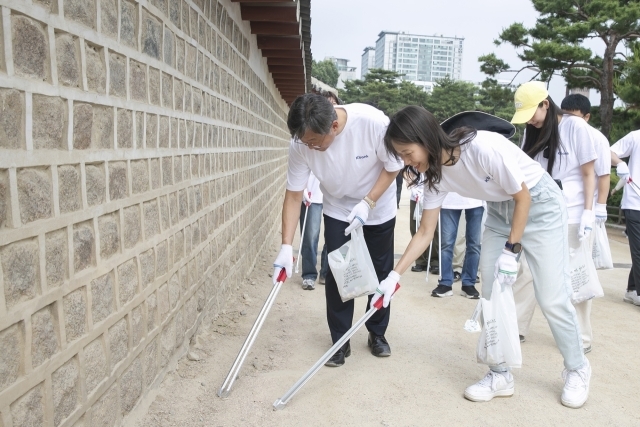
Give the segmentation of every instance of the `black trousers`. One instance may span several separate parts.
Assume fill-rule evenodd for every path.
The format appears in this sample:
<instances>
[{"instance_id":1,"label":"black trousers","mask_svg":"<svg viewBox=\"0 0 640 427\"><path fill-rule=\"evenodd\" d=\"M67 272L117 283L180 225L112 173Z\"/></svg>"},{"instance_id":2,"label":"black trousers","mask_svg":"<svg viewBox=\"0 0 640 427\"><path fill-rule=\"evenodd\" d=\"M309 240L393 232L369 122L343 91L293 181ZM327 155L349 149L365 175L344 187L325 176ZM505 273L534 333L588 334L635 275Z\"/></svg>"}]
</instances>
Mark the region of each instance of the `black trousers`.
<instances>
[{"instance_id":1,"label":"black trousers","mask_svg":"<svg viewBox=\"0 0 640 427\"><path fill-rule=\"evenodd\" d=\"M632 265L629 276L628 281L627 291L640 291L640 211L628 209L624 209L624 213L626 224L626 230L628 237L632 261Z\"/></svg>"},{"instance_id":2,"label":"black trousers","mask_svg":"<svg viewBox=\"0 0 640 427\"><path fill-rule=\"evenodd\" d=\"M394 263L394 230L396 219L395 218L379 225L363 226L364 236L379 281L384 280L393 269ZM327 320L333 342L338 341L352 326L354 310L354 300L342 302L335 279L331 271L326 275L325 290L327 313ZM345 236L344 231L350 224L324 215L324 228L325 243L329 252L337 249L351 239L350 235ZM384 335L389 322L390 314L390 306L378 310L365 324L368 330L376 335Z\"/></svg>"},{"instance_id":3,"label":"black trousers","mask_svg":"<svg viewBox=\"0 0 640 427\"><path fill-rule=\"evenodd\" d=\"M430 267L439 267L439 235L438 231L439 223L435 229L434 236L432 242L433 247L431 251L431 258ZM416 227L416 223L413 217L414 209L415 211L416 201L414 200L410 200L410 231L412 238L417 231ZM429 265L429 246L422 255L415 261L415 265L425 268Z\"/></svg>"}]
</instances>

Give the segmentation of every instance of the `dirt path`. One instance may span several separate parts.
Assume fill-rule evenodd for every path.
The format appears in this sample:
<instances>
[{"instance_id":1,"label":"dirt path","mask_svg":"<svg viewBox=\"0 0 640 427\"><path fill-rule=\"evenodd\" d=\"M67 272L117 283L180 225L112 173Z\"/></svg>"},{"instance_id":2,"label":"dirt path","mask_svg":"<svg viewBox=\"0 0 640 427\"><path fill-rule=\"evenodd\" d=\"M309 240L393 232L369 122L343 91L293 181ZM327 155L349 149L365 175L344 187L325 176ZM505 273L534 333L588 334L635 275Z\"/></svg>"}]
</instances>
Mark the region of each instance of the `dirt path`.
<instances>
[{"instance_id":1,"label":"dirt path","mask_svg":"<svg viewBox=\"0 0 640 427\"><path fill-rule=\"evenodd\" d=\"M286 282L228 398L220 399L216 394L270 290L270 266L275 252L264 254L264 261L238 290L224 314L211 322L204 322L191 349L202 358L198 362L182 358L175 372L168 375L146 413L130 419L129 425L139 427L178 426L465 426L639 426L640 420L636 399L639 381L636 362L640 347L636 326L640 309L622 301L629 270L624 268L598 272L606 295L593 303L592 323L595 335L590 359L593 369L590 399L582 409L571 411L560 404L562 360L543 316L537 309L527 341L523 345L524 367L515 371L516 394L510 399L496 399L488 403L473 403L462 398L464 388L482 377L487 369L475 362L475 348L478 336L463 332L462 325L477 303L459 296L459 283L454 286L455 296L445 299L431 298L430 293L437 283L437 277L432 275L426 284L424 274L408 272L402 277L402 289L394 300L391 324L386 334L392 349L392 357L377 359L368 352L364 327L352 339L352 354L342 368L322 368L281 411L274 411L272 405L331 345L325 318L324 288L318 285L315 291L303 291L299 274ZM396 230L396 253L402 253L408 241L408 198L404 192ZM629 247L619 230L612 230L611 246L615 264L630 264ZM364 302L356 302L356 320L364 313Z\"/></svg>"}]
</instances>

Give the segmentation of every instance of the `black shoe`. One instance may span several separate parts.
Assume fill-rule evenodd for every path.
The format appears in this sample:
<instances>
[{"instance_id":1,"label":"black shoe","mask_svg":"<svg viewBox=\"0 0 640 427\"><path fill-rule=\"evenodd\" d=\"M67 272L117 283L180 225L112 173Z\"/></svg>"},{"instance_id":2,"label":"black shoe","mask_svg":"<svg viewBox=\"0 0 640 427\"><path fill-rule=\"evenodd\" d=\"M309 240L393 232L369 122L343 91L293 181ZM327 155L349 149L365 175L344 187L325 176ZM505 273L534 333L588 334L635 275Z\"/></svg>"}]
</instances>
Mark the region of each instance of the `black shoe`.
<instances>
[{"instance_id":1,"label":"black shoe","mask_svg":"<svg viewBox=\"0 0 640 427\"><path fill-rule=\"evenodd\" d=\"M431 296L434 297L439 297L441 298L451 296L453 295L452 288L451 286L442 285L438 285L432 292Z\"/></svg>"},{"instance_id":2,"label":"black shoe","mask_svg":"<svg viewBox=\"0 0 640 427\"><path fill-rule=\"evenodd\" d=\"M479 276L476 276L475 282L476 284L480 282L480 280Z\"/></svg>"},{"instance_id":3,"label":"black shoe","mask_svg":"<svg viewBox=\"0 0 640 427\"><path fill-rule=\"evenodd\" d=\"M371 353L377 357L387 357L391 355L390 347L384 335L376 335L369 331L368 341L368 345L371 349Z\"/></svg>"},{"instance_id":4,"label":"black shoe","mask_svg":"<svg viewBox=\"0 0 640 427\"><path fill-rule=\"evenodd\" d=\"M461 295L467 297L465 298L474 299L479 299L479 294L475 287L471 285L467 286L462 286L461 289Z\"/></svg>"},{"instance_id":5,"label":"black shoe","mask_svg":"<svg viewBox=\"0 0 640 427\"><path fill-rule=\"evenodd\" d=\"M351 356L350 342L348 342L336 352L325 364L325 366L332 367L338 367L344 365L345 361L345 358Z\"/></svg>"},{"instance_id":6,"label":"black shoe","mask_svg":"<svg viewBox=\"0 0 640 427\"><path fill-rule=\"evenodd\" d=\"M431 274L438 275L440 273L439 268L438 266L432 266L429 270Z\"/></svg>"},{"instance_id":7,"label":"black shoe","mask_svg":"<svg viewBox=\"0 0 640 427\"><path fill-rule=\"evenodd\" d=\"M420 272L425 271L427 270L426 266L416 265L412 267L411 266L411 271L414 272Z\"/></svg>"},{"instance_id":8,"label":"black shoe","mask_svg":"<svg viewBox=\"0 0 640 427\"><path fill-rule=\"evenodd\" d=\"M454 271L453 274L453 281L456 282L460 281L461 279L461 274L458 272Z\"/></svg>"},{"instance_id":9,"label":"black shoe","mask_svg":"<svg viewBox=\"0 0 640 427\"><path fill-rule=\"evenodd\" d=\"M521 343L525 342L525 336L523 335L519 335L519 339Z\"/></svg>"}]
</instances>

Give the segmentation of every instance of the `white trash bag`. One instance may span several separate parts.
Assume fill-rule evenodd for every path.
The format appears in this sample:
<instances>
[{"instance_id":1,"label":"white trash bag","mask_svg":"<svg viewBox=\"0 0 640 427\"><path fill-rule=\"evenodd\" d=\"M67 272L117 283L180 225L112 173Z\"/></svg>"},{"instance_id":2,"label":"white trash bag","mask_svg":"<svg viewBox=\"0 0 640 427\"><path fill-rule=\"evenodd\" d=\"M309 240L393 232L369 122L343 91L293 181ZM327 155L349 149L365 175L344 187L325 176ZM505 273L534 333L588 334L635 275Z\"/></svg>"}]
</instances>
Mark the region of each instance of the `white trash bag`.
<instances>
[{"instance_id":1,"label":"white trash bag","mask_svg":"<svg viewBox=\"0 0 640 427\"><path fill-rule=\"evenodd\" d=\"M522 364L522 357L518 329L517 317L512 286L506 286L502 287L498 281L494 279L492 290L491 300L481 298L482 314L482 328L477 347L477 362L491 366L501 365L519 369Z\"/></svg>"},{"instance_id":2,"label":"white trash bag","mask_svg":"<svg viewBox=\"0 0 640 427\"><path fill-rule=\"evenodd\" d=\"M328 254L328 262L336 282L342 301L345 302L360 296L371 294L375 291L379 283L364 237L362 227L351 232L351 240L345 243L344 245Z\"/></svg>"},{"instance_id":3,"label":"white trash bag","mask_svg":"<svg viewBox=\"0 0 640 427\"><path fill-rule=\"evenodd\" d=\"M570 246L569 250L570 254L570 267L571 283L573 292L571 298L573 305L595 298L604 296L603 290L598 278L592 257L592 252L589 247L588 238L575 247Z\"/></svg>"},{"instance_id":4,"label":"white trash bag","mask_svg":"<svg viewBox=\"0 0 640 427\"><path fill-rule=\"evenodd\" d=\"M592 252L592 258L596 269L613 269L613 263L605 224L595 225L594 236L594 242Z\"/></svg>"}]
</instances>

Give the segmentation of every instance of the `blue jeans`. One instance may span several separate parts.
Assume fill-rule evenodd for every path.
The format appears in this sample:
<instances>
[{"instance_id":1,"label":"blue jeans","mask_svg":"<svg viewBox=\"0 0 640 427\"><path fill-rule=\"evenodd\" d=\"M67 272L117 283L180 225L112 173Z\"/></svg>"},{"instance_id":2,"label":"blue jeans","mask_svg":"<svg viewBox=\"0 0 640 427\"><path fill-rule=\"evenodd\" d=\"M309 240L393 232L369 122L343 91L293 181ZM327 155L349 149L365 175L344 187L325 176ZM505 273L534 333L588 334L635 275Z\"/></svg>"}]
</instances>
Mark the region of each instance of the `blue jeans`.
<instances>
[{"instance_id":1,"label":"blue jeans","mask_svg":"<svg viewBox=\"0 0 640 427\"><path fill-rule=\"evenodd\" d=\"M472 209L465 209L466 227L466 247L461 279L462 279L462 286L474 286L476 279L479 265L482 233L481 232L481 226L484 208L482 206ZM453 282L453 255L457 234L460 217L462 210L446 209L441 209L440 215L442 228L441 233L441 262L440 269L442 277L438 284L448 286L452 286Z\"/></svg>"},{"instance_id":2,"label":"blue jeans","mask_svg":"<svg viewBox=\"0 0 640 427\"><path fill-rule=\"evenodd\" d=\"M319 236L321 226L322 212L323 205L318 203L312 203L309 207L309 212L307 217L304 236L300 253L302 257L302 279L307 279L316 280L318 276L318 272L316 267ZM325 245L322 250L320 275L325 278L328 270L328 253ZM300 225L302 231L306 209L307 208L303 202L301 206Z\"/></svg>"}]
</instances>

